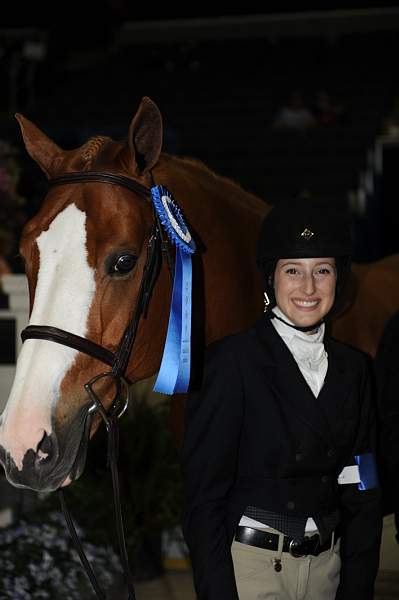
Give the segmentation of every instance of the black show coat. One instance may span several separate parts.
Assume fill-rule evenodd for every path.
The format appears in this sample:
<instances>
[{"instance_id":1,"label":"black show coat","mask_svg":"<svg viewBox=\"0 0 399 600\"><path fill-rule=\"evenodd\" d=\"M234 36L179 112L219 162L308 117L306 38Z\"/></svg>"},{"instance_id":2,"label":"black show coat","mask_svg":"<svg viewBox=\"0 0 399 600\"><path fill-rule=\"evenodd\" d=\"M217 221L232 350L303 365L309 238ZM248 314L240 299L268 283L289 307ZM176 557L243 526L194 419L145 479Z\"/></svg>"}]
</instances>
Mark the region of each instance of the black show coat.
<instances>
[{"instance_id":1,"label":"black show coat","mask_svg":"<svg viewBox=\"0 0 399 600\"><path fill-rule=\"evenodd\" d=\"M378 565L381 530L380 494L378 489L359 491L357 484L338 486L337 477L345 465L354 464L353 456L374 450L374 410L366 357L362 353L332 339L324 338L328 358L328 369L323 387L318 397L314 396L289 350L269 320L265 317L253 328L214 343L208 347L202 389L198 392L190 394L187 402L185 435L182 452L182 466L185 489L185 505L183 519L183 532L190 551L197 594L200 600L234 600L238 598L231 555L231 546L236 527L246 506L251 505L283 514L305 517L327 515L338 506L342 512L341 580L336 598L340 600L371 600Z\"/></svg>"}]
</instances>

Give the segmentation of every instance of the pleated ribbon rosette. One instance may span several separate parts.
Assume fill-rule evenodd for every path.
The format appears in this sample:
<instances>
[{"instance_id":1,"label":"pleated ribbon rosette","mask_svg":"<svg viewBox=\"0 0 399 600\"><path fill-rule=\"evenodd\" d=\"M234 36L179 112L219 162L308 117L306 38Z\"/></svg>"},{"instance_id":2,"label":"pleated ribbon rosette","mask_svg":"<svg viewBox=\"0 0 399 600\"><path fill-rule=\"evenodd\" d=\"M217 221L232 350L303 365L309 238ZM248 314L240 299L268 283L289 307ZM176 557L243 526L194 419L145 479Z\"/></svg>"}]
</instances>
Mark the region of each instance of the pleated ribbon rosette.
<instances>
[{"instance_id":1,"label":"pleated ribbon rosette","mask_svg":"<svg viewBox=\"0 0 399 600\"><path fill-rule=\"evenodd\" d=\"M170 241L176 246L176 256L173 288L167 333L161 364L154 387L154 391L167 394L187 392L190 380L191 358L191 324L192 302L192 255L196 249L195 243L187 227L180 209L169 191L163 186L154 186L151 190L153 204L160 221L166 232Z\"/></svg>"}]
</instances>

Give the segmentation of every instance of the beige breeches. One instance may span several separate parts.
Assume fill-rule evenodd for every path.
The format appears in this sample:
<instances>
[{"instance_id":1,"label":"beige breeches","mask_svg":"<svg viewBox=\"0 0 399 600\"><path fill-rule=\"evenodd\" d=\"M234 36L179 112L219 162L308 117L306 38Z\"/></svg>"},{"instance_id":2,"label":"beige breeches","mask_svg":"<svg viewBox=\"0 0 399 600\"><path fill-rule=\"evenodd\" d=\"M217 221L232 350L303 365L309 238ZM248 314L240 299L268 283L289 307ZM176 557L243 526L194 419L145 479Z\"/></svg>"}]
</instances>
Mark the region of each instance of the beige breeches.
<instances>
[{"instance_id":1,"label":"beige breeches","mask_svg":"<svg viewBox=\"0 0 399 600\"><path fill-rule=\"evenodd\" d=\"M238 592L240 600L334 600L339 582L341 563L339 551L339 541L330 549L317 556L310 555L305 557L295 558L286 552L266 550L234 541L232 545L232 554ZM281 560L281 571L275 571L275 560ZM280 537L280 547L282 547L282 537ZM274 530L270 531L278 533Z\"/></svg>"}]
</instances>

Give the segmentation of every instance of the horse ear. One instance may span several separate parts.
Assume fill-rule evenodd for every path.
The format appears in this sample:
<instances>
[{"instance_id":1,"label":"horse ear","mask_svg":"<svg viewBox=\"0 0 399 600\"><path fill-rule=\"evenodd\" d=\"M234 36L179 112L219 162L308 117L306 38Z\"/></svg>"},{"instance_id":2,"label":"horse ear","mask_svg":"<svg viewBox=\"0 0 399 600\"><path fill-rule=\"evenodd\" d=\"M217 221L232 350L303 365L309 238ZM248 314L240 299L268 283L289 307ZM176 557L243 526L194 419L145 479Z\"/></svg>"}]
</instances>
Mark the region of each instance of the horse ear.
<instances>
[{"instance_id":1,"label":"horse ear","mask_svg":"<svg viewBox=\"0 0 399 600\"><path fill-rule=\"evenodd\" d=\"M153 168L157 162L162 149L163 127L161 114L156 104L149 97L143 97L136 114L132 120L129 127L128 138L129 148L131 156L139 171L143 173Z\"/></svg>"},{"instance_id":2,"label":"horse ear","mask_svg":"<svg viewBox=\"0 0 399 600\"><path fill-rule=\"evenodd\" d=\"M16 113L15 116L20 126L23 139L26 149L31 157L41 168L49 179L53 176L62 159L63 151L37 127L20 113Z\"/></svg>"}]
</instances>

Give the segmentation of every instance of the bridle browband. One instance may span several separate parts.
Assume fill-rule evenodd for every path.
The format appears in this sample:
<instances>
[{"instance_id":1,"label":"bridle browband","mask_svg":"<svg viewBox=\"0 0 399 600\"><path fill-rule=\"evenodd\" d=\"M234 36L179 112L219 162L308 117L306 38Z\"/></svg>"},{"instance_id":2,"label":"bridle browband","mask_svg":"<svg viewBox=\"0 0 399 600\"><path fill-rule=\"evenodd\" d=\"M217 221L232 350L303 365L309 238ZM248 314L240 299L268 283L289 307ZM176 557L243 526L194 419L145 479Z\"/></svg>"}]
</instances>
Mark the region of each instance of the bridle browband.
<instances>
[{"instance_id":1,"label":"bridle browband","mask_svg":"<svg viewBox=\"0 0 399 600\"><path fill-rule=\"evenodd\" d=\"M121 558L130 600L136 600L132 576L129 566L124 536L117 467L117 459L118 439L117 420L126 409L129 399L129 385L125 377L125 373L133 347L141 317L146 315L151 294L161 266L162 254L164 254L171 275L173 271L173 258L166 240L156 211L154 210L154 224L148 243L146 260L143 271L135 309L122 337L116 353L90 340L56 327L41 325L29 325L21 333L22 342L28 339L39 339L51 341L74 349L100 361L111 367L111 371L97 375L84 385L86 391L92 403L88 413L99 412L105 424L108 435L108 462L111 469L114 495L115 518ZM80 183L96 182L121 186L147 200L151 201L151 190L140 183L123 175L104 172L89 171L67 173L49 181L50 187ZM93 571L85 555L64 498L61 487L58 491L62 507L70 533L85 569L98 598L105 600L105 596L99 586ZM94 384L106 377L112 378L116 385L116 394L110 409L106 411L94 390ZM122 391L126 392L125 398L121 399Z\"/></svg>"},{"instance_id":2,"label":"bridle browband","mask_svg":"<svg viewBox=\"0 0 399 600\"><path fill-rule=\"evenodd\" d=\"M94 182L107 183L122 186L143 197L149 199L151 198L151 190L142 184L128 177L121 175L107 172L87 171L85 172L71 172L57 177L49 181L50 187L69 184L72 183L81 183Z\"/></svg>"}]
</instances>

